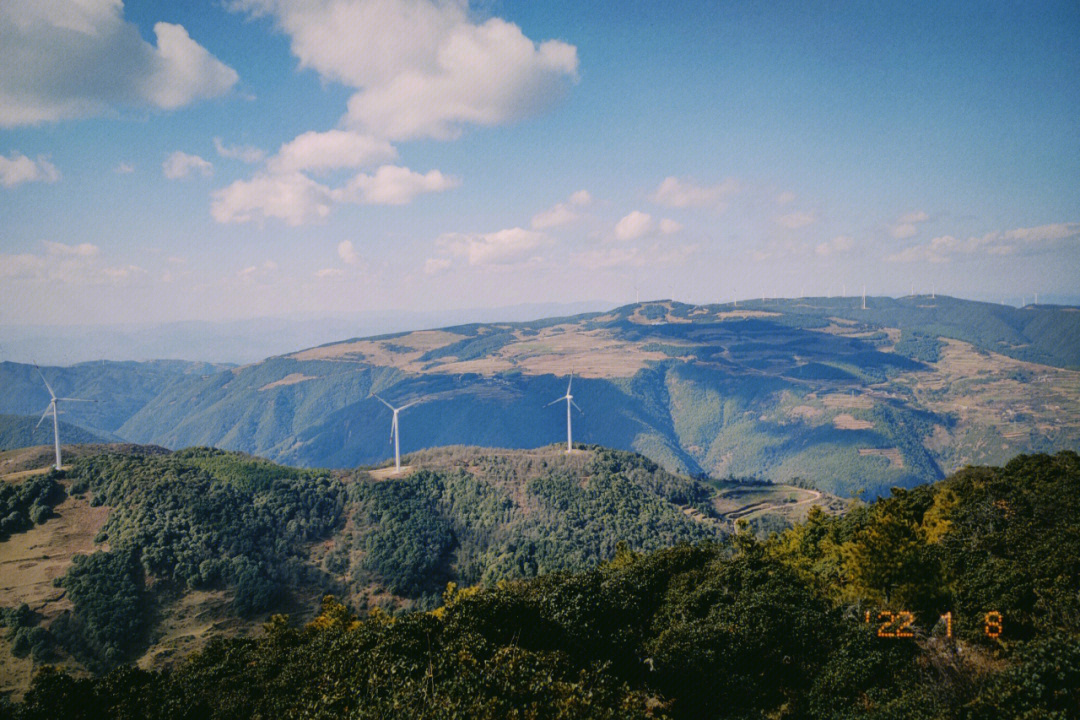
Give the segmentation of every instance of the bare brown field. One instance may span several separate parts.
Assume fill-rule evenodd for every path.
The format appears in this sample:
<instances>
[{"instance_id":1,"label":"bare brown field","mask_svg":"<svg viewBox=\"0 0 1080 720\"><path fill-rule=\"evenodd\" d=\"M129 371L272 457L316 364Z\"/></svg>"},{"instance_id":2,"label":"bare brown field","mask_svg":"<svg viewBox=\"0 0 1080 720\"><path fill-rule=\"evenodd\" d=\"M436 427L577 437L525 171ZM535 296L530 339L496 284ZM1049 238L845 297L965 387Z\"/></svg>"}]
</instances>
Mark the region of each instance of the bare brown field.
<instances>
[{"instance_id":1,"label":"bare brown field","mask_svg":"<svg viewBox=\"0 0 1080 720\"><path fill-rule=\"evenodd\" d=\"M23 533L15 534L0 544L0 607L16 607L23 603L44 617L46 624L72 606L64 590L53 586L53 580L67 572L75 554L89 554L99 549L107 549L107 545L95 544L93 540L107 519L109 508L105 506L91 507L86 499L69 497L53 509L58 516ZM29 685L34 667L30 658L18 659L11 655L8 641L0 639L0 693L11 692L19 696ZM79 672L76 665L67 670Z\"/></svg>"},{"instance_id":2,"label":"bare brown field","mask_svg":"<svg viewBox=\"0 0 1080 720\"><path fill-rule=\"evenodd\" d=\"M267 384L259 388L260 392L278 387L296 384L309 380L316 379L316 376L308 376L301 373L292 373L278 380Z\"/></svg>"},{"instance_id":3,"label":"bare brown field","mask_svg":"<svg viewBox=\"0 0 1080 720\"><path fill-rule=\"evenodd\" d=\"M843 413L833 417L833 424L837 429L844 430L866 430L871 429L875 426L871 421L860 420L847 413Z\"/></svg>"},{"instance_id":4,"label":"bare brown field","mask_svg":"<svg viewBox=\"0 0 1080 720\"><path fill-rule=\"evenodd\" d=\"M91 507L86 498L69 497L53 509L58 516L25 532L13 535L0 545L0 607L13 607L25 602L34 610L50 619L71 606L63 590L53 586L52 581L67 572L75 554L89 554L99 549L107 549L107 545L97 544L93 540L104 524L109 513L108 506Z\"/></svg>"},{"instance_id":5,"label":"bare brown field","mask_svg":"<svg viewBox=\"0 0 1080 720\"><path fill-rule=\"evenodd\" d=\"M287 357L299 360L352 360L383 366L400 366L414 362L425 353L463 339L464 335L438 330L412 332L407 335L387 340L361 340L308 349ZM399 351L394 348L407 348L407 351Z\"/></svg>"},{"instance_id":6,"label":"bare brown field","mask_svg":"<svg viewBox=\"0 0 1080 720\"><path fill-rule=\"evenodd\" d=\"M789 416L806 419L813 419L821 416L824 412L820 409L809 405L799 405L790 409L788 412Z\"/></svg>"}]
</instances>

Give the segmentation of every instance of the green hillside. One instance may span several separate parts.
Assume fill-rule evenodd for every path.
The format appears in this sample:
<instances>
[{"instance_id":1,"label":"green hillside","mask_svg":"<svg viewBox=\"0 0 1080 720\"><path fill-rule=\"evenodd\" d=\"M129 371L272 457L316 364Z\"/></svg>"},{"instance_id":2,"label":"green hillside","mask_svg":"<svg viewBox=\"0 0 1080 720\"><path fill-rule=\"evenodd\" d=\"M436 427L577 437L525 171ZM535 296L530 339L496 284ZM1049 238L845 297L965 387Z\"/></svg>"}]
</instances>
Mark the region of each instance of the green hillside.
<instances>
[{"instance_id":1,"label":"green hillside","mask_svg":"<svg viewBox=\"0 0 1080 720\"><path fill-rule=\"evenodd\" d=\"M39 424L40 416L0 415L0 450L5 450L42 445L51 445L54 439L51 416ZM74 424L62 420L59 422L61 439L64 444L107 443L110 439L103 434L94 433Z\"/></svg>"},{"instance_id":2,"label":"green hillside","mask_svg":"<svg viewBox=\"0 0 1080 720\"><path fill-rule=\"evenodd\" d=\"M781 482L808 481L829 492L870 497L937 479L967 464L1000 463L1019 453L1080 449L1080 311L1070 307L1030 306L1021 309L944 297L868 298L866 311L856 298L810 298L696 306L664 301L630 305L607 312L521 323L479 324L342 341L236 368L124 364L45 369L69 393L98 399L93 416L71 417L87 428L107 430L129 441L173 447L210 446L250 453L295 466L344 468L381 462L390 455L388 410L370 394L374 392L395 402L422 401L401 416L401 443L404 453L454 444L534 449L565 438L562 411L546 404L564 393L568 376L575 372L574 440L643 453L670 471L715 477L753 475ZM4 406L42 402L31 367L5 364L0 374L21 378ZM105 390L129 381L135 389L113 402Z\"/></svg>"},{"instance_id":3,"label":"green hillside","mask_svg":"<svg viewBox=\"0 0 1080 720\"><path fill-rule=\"evenodd\" d=\"M837 519L814 513L806 523L762 543L747 535L642 554L621 546L612 560L586 572L563 573L475 588L446 587L442 606L433 611L359 616L346 605L326 597L316 618L301 628L276 615L258 639L219 639L166 673L124 667L96 679L78 679L49 669L38 674L23 703L8 709L17 718L72 717L230 718L249 717L374 718L879 718L1070 718L1080 713L1080 456L1068 452L1052 456L1019 456L1003 468L971 467L933 485L898 493Z\"/></svg>"},{"instance_id":4,"label":"green hillside","mask_svg":"<svg viewBox=\"0 0 1080 720\"><path fill-rule=\"evenodd\" d=\"M408 456L409 470L396 477L388 469L335 472L291 468L250 456L198 447L165 454L157 448L133 448L72 459L68 470L0 482L0 497L12 518L0 536L0 567L19 569L0 580L0 605L14 612L24 603L35 608L11 629L11 651L36 663L52 662L100 671L140 658L154 665L220 634L247 633L271 612L307 607L331 592L358 607L395 610L436 607L448 582L466 585L595 568L615 556L617 541L642 551L720 538L733 526L712 508L713 489L688 477L673 475L639 455L593 447L567 454L561 447L516 451L451 448ZM41 575L56 571L51 583Z\"/></svg>"}]
</instances>

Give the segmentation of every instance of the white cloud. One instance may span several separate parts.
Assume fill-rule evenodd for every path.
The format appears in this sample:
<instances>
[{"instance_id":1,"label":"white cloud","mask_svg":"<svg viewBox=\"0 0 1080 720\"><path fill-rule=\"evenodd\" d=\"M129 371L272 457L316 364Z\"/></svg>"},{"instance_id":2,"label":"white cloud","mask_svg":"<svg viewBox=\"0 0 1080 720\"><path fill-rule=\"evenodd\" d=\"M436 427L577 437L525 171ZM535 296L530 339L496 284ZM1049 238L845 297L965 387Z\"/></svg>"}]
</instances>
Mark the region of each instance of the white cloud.
<instances>
[{"instance_id":1,"label":"white cloud","mask_svg":"<svg viewBox=\"0 0 1080 720\"><path fill-rule=\"evenodd\" d=\"M354 247L352 242L348 240L344 240L339 243L337 247L337 251L339 256L345 264L352 265L356 265L360 263L361 259Z\"/></svg>"},{"instance_id":2,"label":"white cloud","mask_svg":"<svg viewBox=\"0 0 1080 720\"><path fill-rule=\"evenodd\" d=\"M34 160L18 152L13 152L10 158L0 155L0 185L6 188L10 188L26 182L45 182L52 183L60 180L60 174L56 167L43 156L39 156Z\"/></svg>"},{"instance_id":3,"label":"white cloud","mask_svg":"<svg viewBox=\"0 0 1080 720\"><path fill-rule=\"evenodd\" d=\"M241 146L239 145L229 146L225 144L220 137L214 137L213 142L215 149L219 156L229 159L236 159L248 164L259 162L266 155L262 149L250 146Z\"/></svg>"},{"instance_id":4,"label":"white cloud","mask_svg":"<svg viewBox=\"0 0 1080 720\"><path fill-rule=\"evenodd\" d=\"M794 201L797 197L795 193L790 191L785 191L778 194L775 199L776 204L781 205L787 205Z\"/></svg>"},{"instance_id":5,"label":"white cloud","mask_svg":"<svg viewBox=\"0 0 1080 720\"><path fill-rule=\"evenodd\" d=\"M681 180L673 176L669 176L663 180L654 192L649 198L652 202L665 207L678 208L701 207L713 207L721 210L726 207L725 198L739 190L739 184L734 178L729 178L717 184L711 185L698 185L689 179Z\"/></svg>"},{"instance_id":6,"label":"white cloud","mask_svg":"<svg viewBox=\"0 0 1080 720\"><path fill-rule=\"evenodd\" d=\"M401 205L409 203L418 195L424 193L442 192L458 186L461 182L456 178L444 175L439 170L432 170L425 174L412 171L408 168L395 166L382 166L372 175L358 174L344 187L334 192L334 197L344 202L351 202L360 204Z\"/></svg>"},{"instance_id":7,"label":"white cloud","mask_svg":"<svg viewBox=\"0 0 1080 720\"><path fill-rule=\"evenodd\" d=\"M650 214L635 210L626 215L617 222L614 228L614 235L616 239L623 241L636 240L649 234L654 230L655 224Z\"/></svg>"},{"instance_id":8,"label":"white cloud","mask_svg":"<svg viewBox=\"0 0 1080 720\"><path fill-rule=\"evenodd\" d=\"M118 174L128 174L133 173L135 169L133 165L129 163L125 162L121 162L114 168L114 172Z\"/></svg>"},{"instance_id":9,"label":"white cloud","mask_svg":"<svg viewBox=\"0 0 1080 720\"><path fill-rule=\"evenodd\" d=\"M893 262L948 262L954 257L979 255L1002 256L1036 252L1053 248L1064 240L1074 240L1080 238L1080 222L1071 222L992 232L979 236L972 236L962 239L949 235L935 237L928 243L912 246L891 255L887 259Z\"/></svg>"},{"instance_id":10,"label":"white cloud","mask_svg":"<svg viewBox=\"0 0 1080 720\"><path fill-rule=\"evenodd\" d=\"M276 156L268 162L269 169L274 172L311 171L315 172L336 169L365 167L381 161L396 158L397 152L388 141L353 132L340 130L331 130L324 132L307 132L282 145Z\"/></svg>"},{"instance_id":11,"label":"white cloud","mask_svg":"<svg viewBox=\"0 0 1080 720\"><path fill-rule=\"evenodd\" d=\"M929 220L928 214L923 211L913 211L901 216L890 229L891 236L897 239L909 238L915 235L918 231L918 225Z\"/></svg>"},{"instance_id":12,"label":"white cloud","mask_svg":"<svg viewBox=\"0 0 1080 720\"><path fill-rule=\"evenodd\" d=\"M293 226L328 216L333 202L330 189L312 180L300 172L276 175L260 174L249 180L239 180L224 188L215 191L212 196L211 214L218 223L239 223L266 218L277 218Z\"/></svg>"},{"instance_id":13,"label":"white cloud","mask_svg":"<svg viewBox=\"0 0 1080 720\"><path fill-rule=\"evenodd\" d=\"M813 213L801 211L796 211L775 217L775 220L778 224L788 229L795 230L810 225L816 221L816 217Z\"/></svg>"},{"instance_id":14,"label":"white cloud","mask_svg":"<svg viewBox=\"0 0 1080 720\"><path fill-rule=\"evenodd\" d=\"M663 218L657 222L650 214L635 210L629 213L619 220L614 227L614 238L620 241L631 241L654 235L658 232L664 235L675 234L683 229L683 224L669 218Z\"/></svg>"},{"instance_id":15,"label":"white cloud","mask_svg":"<svg viewBox=\"0 0 1080 720\"><path fill-rule=\"evenodd\" d=\"M565 225L574 222L580 218L579 209L589 206L592 201L591 195L585 190L579 190L571 195L567 201L558 203L549 209L540 212L533 216L530 224L533 229L540 230Z\"/></svg>"},{"instance_id":16,"label":"white cloud","mask_svg":"<svg viewBox=\"0 0 1080 720\"><path fill-rule=\"evenodd\" d=\"M495 125L530 117L548 108L562 96L569 81L576 80L578 61L575 47L554 39L537 44L525 36L517 25L497 18L476 22L466 0L368 0L364 2L344 0L233 0L229 7L256 15L271 14L288 37L302 67L315 69L323 79L339 82L358 91L349 99L346 125L390 140L421 137L448 138L456 136L464 124Z\"/></svg>"},{"instance_id":17,"label":"white cloud","mask_svg":"<svg viewBox=\"0 0 1080 720\"><path fill-rule=\"evenodd\" d=\"M294 226L327 217L334 203L401 205L410 202L421 193L440 192L456 187L460 181L435 170L422 175L403 167L382 166L372 175L358 174L344 186L334 189L313 180L301 172L279 173L261 173L249 180L239 180L213 193L210 213L220 223L239 223L268 218L276 218Z\"/></svg>"},{"instance_id":18,"label":"white cloud","mask_svg":"<svg viewBox=\"0 0 1080 720\"><path fill-rule=\"evenodd\" d=\"M574 206L581 207L588 207L592 202L592 195L586 190L582 189L573 193L569 199L569 203Z\"/></svg>"},{"instance_id":19,"label":"white cloud","mask_svg":"<svg viewBox=\"0 0 1080 720\"><path fill-rule=\"evenodd\" d=\"M428 258L425 262L423 270L426 275L432 276L441 274L449 270L452 265L452 261L446 258Z\"/></svg>"},{"instance_id":20,"label":"white cloud","mask_svg":"<svg viewBox=\"0 0 1080 720\"><path fill-rule=\"evenodd\" d=\"M543 233L517 227L484 234L472 234L452 233L441 236L436 242L437 246L449 256L464 259L469 265L478 266L507 265L530 259L536 249L549 242L549 238ZM437 261L433 266L437 270L443 266Z\"/></svg>"},{"instance_id":21,"label":"white cloud","mask_svg":"<svg viewBox=\"0 0 1080 720\"><path fill-rule=\"evenodd\" d=\"M829 240L818 244L815 248L815 253L820 256L826 256L849 251L853 246L853 240L848 236L837 236Z\"/></svg>"},{"instance_id":22,"label":"white cloud","mask_svg":"<svg viewBox=\"0 0 1080 720\"><path fill-rule=\"evenodd\" d=\"M143 40L135 24L123 20L123 3L119 0L80 0L76 2L47 2L39 0L6 0L0 4L0 126L11 127L101 114L122 106L148 106L164 109L178 108L199 99L219 96L229 91L238 81L238 74L194 41L182 26L158 21L154 26L156 46Z\"/></svg>"},{"instance_id":23,"label":"white cloud","mask_svg":"<svg viewBox=\"0 0 1080 720\"><path fill-rule=\"evenodd\" d=\"M659 223L659 230L661 234L668 235L676 233L683 229L683 224L669 218L662 218Z\"/></svg>"},{"instance_id":24,"label":"white cloud","mask_svg":"<svg viewBox=\"0 0 1080 720\"><path fill-rule=\"evenodd\" d=\"M181 151L175 151L162 163L163 173L167 179L185 179L194 171L206 177L213 175L213 167L211 163L199 156L185 153Z\"/></svg>"},{"instance_id":25,"label":"white cloud","mask_svg":"<svg viewBox=\"0 0 1080 720\"><path fill-rule=\"evenodd\" d=\"M316 277L323 279L344 277L345 273L343 269L337 268L323 268L315 272Z\"/></svg>"}]
</instances>

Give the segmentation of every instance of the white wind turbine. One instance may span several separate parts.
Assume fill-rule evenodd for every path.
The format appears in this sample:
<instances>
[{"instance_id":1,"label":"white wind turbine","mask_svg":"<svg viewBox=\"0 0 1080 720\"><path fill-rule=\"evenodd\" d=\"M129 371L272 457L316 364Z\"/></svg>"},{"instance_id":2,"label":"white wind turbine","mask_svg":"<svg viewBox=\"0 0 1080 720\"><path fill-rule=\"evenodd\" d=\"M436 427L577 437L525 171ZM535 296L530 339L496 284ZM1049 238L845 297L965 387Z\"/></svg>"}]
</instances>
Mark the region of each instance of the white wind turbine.
<instances>
[{"instance_id":1,"label":"white wind turbine","mask_svg":"<svg viewBox=\"0 0 1080 720\"><path fill-rule=\"evenodd\" d=\"M58 402L97 402L93 400L89 400L73 398L58 398L40 370L40 369L35 363L35 368L38 372L50 393L51 399L49 404L43 413L38 423L35 427L39 427L46 417L51 413L53 418L55 459L55 469L59 471L61 468L61 453L58 424Z\"/></svg>"},{"instance_id":2,"label":"white wind turbine","mask_svg":"<svg viewBox=\"0 0 1080 720\"><path fill-rule=\"evenodd\" d=\"M581 408L574 402L571 392L573 373L571 373L568 384L567 391L565 395L547 404L545 408L565 400L567 403L567 454L572 451L571 411L571 406L579 410L583 415Z\"/></svg>"},{"instance_id":3,"label":"white wind turbine","mask_svg":"<svg viewBox=\"0 0 1080 720\"><path fill-rule=\"evenodd\" d=\"M398 418L398 414L402 411L419 403L419 399L403 406L396 408L376 394L372 393L372 395L389 408L393 413L393 417L391 429L391 436L394 442L395 450L395 474L399 474L401 470L400 459L400 436Z\"/></svg>"}]
</instances>

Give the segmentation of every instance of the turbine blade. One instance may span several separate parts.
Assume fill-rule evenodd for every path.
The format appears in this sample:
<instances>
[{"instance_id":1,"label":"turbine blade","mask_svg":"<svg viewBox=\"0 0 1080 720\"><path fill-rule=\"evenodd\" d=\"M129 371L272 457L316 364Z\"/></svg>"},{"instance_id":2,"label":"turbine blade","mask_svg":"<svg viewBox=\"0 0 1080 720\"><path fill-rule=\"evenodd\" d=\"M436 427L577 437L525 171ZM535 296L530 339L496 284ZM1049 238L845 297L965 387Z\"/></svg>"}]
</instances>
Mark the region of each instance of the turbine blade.
<instances>
[{"instance_id":1,"label":"turbine blade","mask_svg":"<svg viewBox=\"0 0 1080 720\"><path fill-rule=\"evenodd\" d=\"M35 362L34 366L40 376L48 389L51 397L55 399L55 394L53 390L44 376L39 367L38 367Z\"/></svg>"},{"instance_id":2,"label":"turbine blade","mask_svg":"<svg viewBox=\"0 0 1080 720\"><path fill-rule=\"evenodd\" d=\"M392 423L390 433L390 439L392 440L397 430L397 426L398 422L397 414L395 413Z\"/></svg>"},{"instance_id":3,"label":"turbine blade","mask_svg":"<svg viewBox=\"0 0 1080 720\"><path fill-rule=\"evenodd\" d=\"M569 378L568 386L567 391L567 395L569 395L571 391L572 382L573 376L573 371L572 371Z\"/></svg>"},{"instance_id":4,"label":"turbine blade","mask_svg":"<svg viewBox=\"0 0 1080 720\"><path fill-rule=\"evenodd\" d=\"M572 400L569 400L570 404L573 405L574 408L578 409L581 414L584 414L583 410L571 399Z\"/></svg>"},{"instance_id":5,"label":"turbine blade","mask_svg":"<svg viewBox=\"0 0 1080 720\"><path fill-rule=\"evenodd\" d=\"M414 401L409 403L397 409L398 411L399 412L416 405L420 403L420 400L416 400Z\"/></svg>"},{"instance_id":6,"label":"turbine blade","mask_svg":"<svg viewBox=\"0 0 1080 720\"><path fill-rule=\"evenodd\" d=\"M371 395L377 399L393 411L394 409L392 405L382 398L376 394L375 393L371 393Z\"/></svg>"},{"instance_id":7,"label":"turbine blade","mask_svg":"<svg viewBox=\"0 0 1080 720\"><path fill-rule=\"evenodd\" d=\"M544 407L548 407L564 400L565 396L557 399L551 402L544 406Z\"/></svg>"},{"instance_id":8,"label":"turbine blade","mask_svg":"<svg viewBox=\"0 0 1080 720\"><path fill-rule=\"evenodd\" d=\"M57 401L72 402L87 402L94 403L99 402L96 400L88 399L70 398L65 397L61 398L56 398Z\"/></svg>"},{"instance_id":9,"label":"turbine blade","mask_svg":"<svg viewBox=\"0 0 1080 720\"><path fill-rule=\"evenodd\" d=\"M51 403L50 406L46 408L34 429L39 428L41 424L48 415L52 407Z\"/></svg>"}]
</instances>

